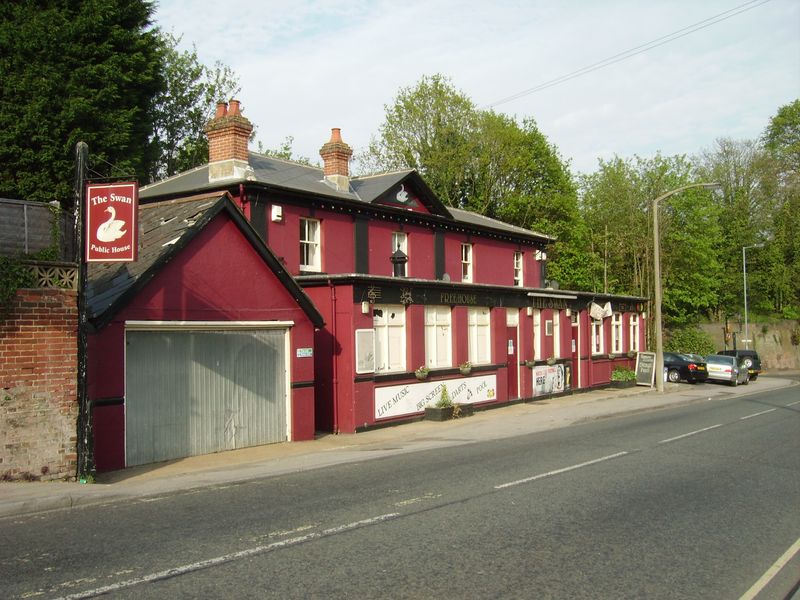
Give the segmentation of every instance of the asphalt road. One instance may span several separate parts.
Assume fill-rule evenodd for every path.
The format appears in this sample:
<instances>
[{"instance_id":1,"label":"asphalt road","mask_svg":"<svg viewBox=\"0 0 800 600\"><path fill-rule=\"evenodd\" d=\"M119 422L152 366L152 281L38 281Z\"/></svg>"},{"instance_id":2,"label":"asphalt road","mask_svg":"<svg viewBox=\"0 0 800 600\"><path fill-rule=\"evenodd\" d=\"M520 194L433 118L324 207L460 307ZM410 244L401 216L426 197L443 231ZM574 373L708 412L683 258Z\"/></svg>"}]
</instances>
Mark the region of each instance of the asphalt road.
<instances>
[{"instance_id":1,"label":"asphalt road","mask_svg":"<svg viewBox=\"0 0 800 600\"><path fill-rule=\"evenodd\" d=\"M760 395L729 397L653 412L608 419L530 435L378 459L153 498L0 520L0 598L112 597L123 598L631 598L740 599L800 538L800 401L796 387ZM792 562L777 577L782 598L800 576Z\"/></svg>"}]
</instances>

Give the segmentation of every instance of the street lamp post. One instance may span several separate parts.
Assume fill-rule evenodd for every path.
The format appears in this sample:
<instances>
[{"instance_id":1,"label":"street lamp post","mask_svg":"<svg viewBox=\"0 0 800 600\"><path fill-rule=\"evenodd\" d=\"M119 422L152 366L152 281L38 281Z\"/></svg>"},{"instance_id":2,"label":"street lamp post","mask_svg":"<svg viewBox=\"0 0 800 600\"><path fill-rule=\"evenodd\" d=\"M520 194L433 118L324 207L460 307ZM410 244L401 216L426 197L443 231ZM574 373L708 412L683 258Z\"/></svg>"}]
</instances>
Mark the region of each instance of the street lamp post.
<instances>
[{"instance_id":1,"label":"street lamp post","mask_svg":"<svg viewBox=\"0 0 800 600\"><path fill-rule=\"evenodd\" d=\"M748 349L748 345L750 341L748 327L748 315L747 292L746 256L746 249L759 248L763 247L764 243L758 243L756 244L742 247L743 273L743 286L744 308L744 337L745 349Z\"/></svg>"},{"instance_id":2,"label":"street lamp post","mask_svg":"<svg viewBox=\"0 0 800 600\"><path fill-rule=\"evenodd\" d=\"M658 215L658 206L659 202L673 195L692 188L718 189L722 186L718 183L696 183L682 186L667 192L653 199L652 203L654 247L653 251L654 267L654 319L656 348L655 369L656 390L663 393L664 389L663 372L663 350L662 317L661 313L662 305L661 273L660 264L660 237Z\"/></svg>"}]
</instances>

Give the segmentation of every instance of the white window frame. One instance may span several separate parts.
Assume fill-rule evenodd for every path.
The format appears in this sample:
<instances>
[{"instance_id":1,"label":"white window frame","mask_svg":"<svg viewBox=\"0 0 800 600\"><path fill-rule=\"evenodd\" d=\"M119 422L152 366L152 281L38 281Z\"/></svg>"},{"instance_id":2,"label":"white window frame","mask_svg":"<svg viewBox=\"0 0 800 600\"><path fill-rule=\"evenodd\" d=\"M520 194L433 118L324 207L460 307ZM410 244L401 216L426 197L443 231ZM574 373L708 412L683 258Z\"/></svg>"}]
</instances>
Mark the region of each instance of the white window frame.
<instances>
[{"instance_id":1,"label":"white window frame","mask_svg":"<svg viewBox=\"0 0 800 600\"><path fill-rule=\"evenodd\" d=\"M592 319L590 324L591 330L591 349L593 355L597 355L604 354L603 320L598 320Z\"/></svg>"},{"instance_id":2,"label":"white window frame","mask_svg":"<svg viewBox=\"0 0 800 600\"><path fill-rule=\"evenodd\" d=\"M468 307L468 330L469 360L473 365L484 364L489 364L491 361L491 310L487 307Z\"/></svg>"},{"instance_id":3,"label":"white window frame","mask_svg":"<svg viewBox=\"0 0 800 600\"><path fill-rule=\"evenodd\" d=\"M425 306L425 348L426 366L430 368L443 368L452 366L452 335L451 312L450 306L434 306Z\"/></svg>"},{"instance_id":4,"label":"white window frame","mask_svg":"<svg viewBox=\"0 0 800 600\"><path fill-rule=\"evenodd\" d=\"M404 372L406 368L406 324L405 305L373 305L373 327L375 331L375 373L398 372Z\"/></svg>"},{"instance_id":5,"label":"white window frame","mask_svg":"<svg viewBox=\"0 0 800 600\"><path fill-rule=\"evenodd\" d=\"M462 282L473 282L473 245L469 243L462 243L461 246Z\"/></svg>"},{"instance_id":6,"label":"white window frame","mask_svg":"<svg viewBox=\"0 0 800 600\"><path fill-rule=\"evenodd\" d=\"M612 313L611 330L612 337L611 342L611 352L615 354L619 354L623 353L623 342L622 313L618 312Z\"/></svg>"},{"instance_id":7,"label":"white window frame","mask_svg":"<svg viewBox=\"0 0 800 600\"><path fill-rule=\"evenodd\" d=\"M523 275L523 253L520 251L514 251L514 270L513 285L516 287L523 287L524 282Z\"/></svg>"},{"instance_id":8,"label":"white window frame","mask_svg":"<svg viewBox=\"0 0 800 600\"><path fill-rule=\"evenodd\" d=\"M321 224L319 220L308 218L300 218L300 270L305 271L321 272Z\"/></svg>"},{"instance_id":9,"label":"white window frame","mask_svg":"<svg viewBox=\"0 0 800 600\"><path fill-rule=\"evenodd\" d=\"M541 309L533 309L533 356L535 360L539 360L543 359L542 348L541 318Z\"/></svg>"},{"instance_id":10,"label":"white window frame","mask_svg":"<svg viewBox=\"0 0 800 600\"><path fill-rule=\"evenodd\" d=\"M409 257L408 248L408 237L407 233L399 231L392 233L392 245L390 254L394 254L398 249L405 254L407 258ZM408 276L408 269L410 262L410 257L404 266L405 271L403 276Z\"/></svg>"},{"instance_id":11,"label":"white window frame","mask_svg":"<svg viewBox=\"0 0 800 600\"><path fill-rule=\"evenodd\" d=\"M629 350L636 352L639 352L639 328L640 322L638 313L629 314Z\"/></svg>"},{"instance_id":12,"label":"white window frame","mask_svg":"<svg viewBox=\"0 0 800 600\"><path fill-rule=\"evenodd\" d=\"M561 357L560 323L561 319L561 311L557 310L553 310L553 355L556 359Z\"/></svg>"}]
</instances>

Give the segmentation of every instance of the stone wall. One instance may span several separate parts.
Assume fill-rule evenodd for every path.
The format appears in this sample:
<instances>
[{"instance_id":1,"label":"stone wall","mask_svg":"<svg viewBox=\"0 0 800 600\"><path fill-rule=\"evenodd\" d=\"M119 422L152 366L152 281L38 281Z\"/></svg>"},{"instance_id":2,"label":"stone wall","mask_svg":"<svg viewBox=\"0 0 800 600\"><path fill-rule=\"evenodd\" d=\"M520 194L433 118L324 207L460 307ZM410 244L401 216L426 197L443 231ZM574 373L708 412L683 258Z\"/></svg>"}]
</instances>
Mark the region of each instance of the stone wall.
<instances>
[{"instance_id":1,"label":"stone wall","mask_svg":"<svg viewBox=\"0 0 800 600\"><path fill-rule=\"evenodd\" d=\"M76 291L57 289L24 289L18 291L10 307L0 314L0 480L46 480L75 478L77 465L77 326L78 322L77 295Z\"/></svg>"},{"instance_id":2,"label":"stone wall","mask_svg":"<svg viewBox=\"0 0 800 600\"><path fill-rule=\"evenodd\" d=\"M800 324L796 321L782 321L775 323L763 323L757 322L748 324L749 337L754 341L748 347L757 351L761 360L764 371L769 372L788 370L800 370L800 346L792 343L793 332L800 333ZM703 330L709 334L714 341L717 350L724 348L723 335L723 327L721 323L700 326ZM737 330L737 338L744 338L743 332ZM738 348L744 348L743 344L739 343ZM739 329L735 325L734 329Z\"/></svg>"}]
</instances>

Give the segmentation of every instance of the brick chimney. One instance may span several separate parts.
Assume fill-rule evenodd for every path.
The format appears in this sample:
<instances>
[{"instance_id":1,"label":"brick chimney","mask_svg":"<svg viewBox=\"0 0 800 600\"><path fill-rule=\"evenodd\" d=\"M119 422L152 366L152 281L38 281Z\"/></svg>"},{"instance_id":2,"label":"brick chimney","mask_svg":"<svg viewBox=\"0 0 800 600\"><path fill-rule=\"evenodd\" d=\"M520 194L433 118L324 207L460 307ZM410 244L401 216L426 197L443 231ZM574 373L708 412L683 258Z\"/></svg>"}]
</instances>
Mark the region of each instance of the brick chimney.
<instances>
[{"instance_id":1,"label":"brick chimney","mask_svg":"<svg viewBox=\"0 0 800 600\"><path fill-rule=\"evenodd\" d=\"M205 129L208 138L209 154L209 182L231 179L244 179L252 175L253 171L249 165L248 142L253 129L252 123L241 114L240 101L231 99L230 104L218 101L214 118L209 121Z\"/></svg>"},{"instance_id":2,"label":"brick chimney","mask_svg":"<svg viewBox=\"0 0 800 600\"><path fill-rule=\"evenodd\" d=\"M330 141L323 145L319 151L324 163L323 171L326 181L339 191L349 192L349 160L353 153L352 148L342 141L340 128L333 128Z\"/></svg>"}]
</instances>

